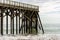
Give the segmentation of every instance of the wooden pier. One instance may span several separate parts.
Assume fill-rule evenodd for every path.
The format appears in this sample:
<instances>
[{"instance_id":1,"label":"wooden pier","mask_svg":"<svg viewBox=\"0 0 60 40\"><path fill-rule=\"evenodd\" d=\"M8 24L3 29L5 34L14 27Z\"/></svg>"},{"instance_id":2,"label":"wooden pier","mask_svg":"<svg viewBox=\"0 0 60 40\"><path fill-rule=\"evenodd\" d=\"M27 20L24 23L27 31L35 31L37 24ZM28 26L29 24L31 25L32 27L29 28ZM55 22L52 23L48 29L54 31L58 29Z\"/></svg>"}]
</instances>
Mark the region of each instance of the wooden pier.
<instances>
[{"instance_id":1,"label":"wooden pier","mask_svg":"<svg viewBox=\"0 0 60 40\"><path fill-rule=\"evenodd\" d=\"M41 22L39 14L38 15L39 10L39 6L32 5L24 3L14 1L6 0L1 0L0 3L0 33L1 35L6 34L11 34L15 35L20 34L24 34L28 33L29 34L36 33L37 35L38 31L38 29L39 27L41 31L42 29L42 33L44 33L43 27Z\"/></svg>"}]
</instances>

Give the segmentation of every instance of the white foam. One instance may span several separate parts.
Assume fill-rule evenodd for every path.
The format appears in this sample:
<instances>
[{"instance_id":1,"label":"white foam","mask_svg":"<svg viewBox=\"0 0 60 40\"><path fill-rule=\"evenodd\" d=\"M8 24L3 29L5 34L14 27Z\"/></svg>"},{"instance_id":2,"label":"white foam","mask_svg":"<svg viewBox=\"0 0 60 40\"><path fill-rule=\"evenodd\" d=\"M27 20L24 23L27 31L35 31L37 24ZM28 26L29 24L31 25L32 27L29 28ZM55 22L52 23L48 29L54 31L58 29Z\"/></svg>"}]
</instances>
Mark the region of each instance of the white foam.
<instances>
[{"instance_id":1,"label":"white foam","mask_svg":"<svg viewBox=\"0 0 60 40\"><path fill-rule=\"evenodd\" d=\"M10 36L8 35L0 36L0 40L60 40L60 34L41 34L37 35L33 35L23 36L22 35Z\"/></svg>"}]
</instances>

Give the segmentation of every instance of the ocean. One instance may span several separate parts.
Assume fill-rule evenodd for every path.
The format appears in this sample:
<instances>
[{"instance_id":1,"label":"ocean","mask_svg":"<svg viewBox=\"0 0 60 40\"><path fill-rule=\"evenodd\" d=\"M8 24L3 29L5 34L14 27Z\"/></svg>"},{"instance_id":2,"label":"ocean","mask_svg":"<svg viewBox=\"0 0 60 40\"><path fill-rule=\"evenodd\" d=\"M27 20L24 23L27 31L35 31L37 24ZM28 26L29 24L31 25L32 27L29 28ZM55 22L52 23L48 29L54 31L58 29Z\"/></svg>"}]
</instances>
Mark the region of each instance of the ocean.
<instances>
[{"instance_id":1,"label":"ocean","mask_svg":"<svg viewBox=\"0 0 60 40\"><path fill-rule=\"evenodd\" d=\"M44 24L43 27L46 35L47 34L60 34L60 25L58 24Z\"/></svg>"}]
</instances>

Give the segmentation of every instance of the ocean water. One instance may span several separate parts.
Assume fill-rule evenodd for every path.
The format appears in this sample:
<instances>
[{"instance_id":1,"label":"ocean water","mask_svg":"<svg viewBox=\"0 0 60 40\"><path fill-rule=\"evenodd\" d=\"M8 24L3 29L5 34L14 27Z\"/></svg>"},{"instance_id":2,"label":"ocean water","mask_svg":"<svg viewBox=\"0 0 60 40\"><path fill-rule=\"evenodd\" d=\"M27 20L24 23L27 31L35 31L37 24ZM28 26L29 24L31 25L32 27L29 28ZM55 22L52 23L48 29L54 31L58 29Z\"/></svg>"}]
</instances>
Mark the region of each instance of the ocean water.
<instances>
[{"instance_id":1,"label":"ocean water","mask_svg":"<svg viewBox=\"0 0 60 40\"><path fill-rule=\"evenodd\" d=\"M46 35L47 34L60 34L60 25L58 24L44 24L43 27Z\"/></svg>"}]
</instances>

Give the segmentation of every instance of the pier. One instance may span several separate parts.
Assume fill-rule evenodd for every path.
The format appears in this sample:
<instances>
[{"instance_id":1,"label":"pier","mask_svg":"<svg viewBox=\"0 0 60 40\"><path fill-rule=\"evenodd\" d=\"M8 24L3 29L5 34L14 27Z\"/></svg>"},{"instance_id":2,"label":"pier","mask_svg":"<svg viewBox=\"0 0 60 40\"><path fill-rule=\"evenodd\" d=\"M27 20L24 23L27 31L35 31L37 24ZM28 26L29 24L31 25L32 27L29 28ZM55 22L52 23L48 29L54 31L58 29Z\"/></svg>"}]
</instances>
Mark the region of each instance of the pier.
<instances>
[{"instance_id":1,"label":"pier","mask_svg":"<svg viewBox=\"0 0 60 40\"><path fill-rule=\"evenodd\" d=\"M1 35L8 34L14 34L12 35L23 34L21 35L26 34L30 34L34 33L38 34L38 27L42 32L43 34L44 32L44 31L41 21L40 17L38 11L39 13L39 6L37 6L29 4L19 2L7 0L1 0L0 3L0 33Z\"/></svg>"}]
</instances>

